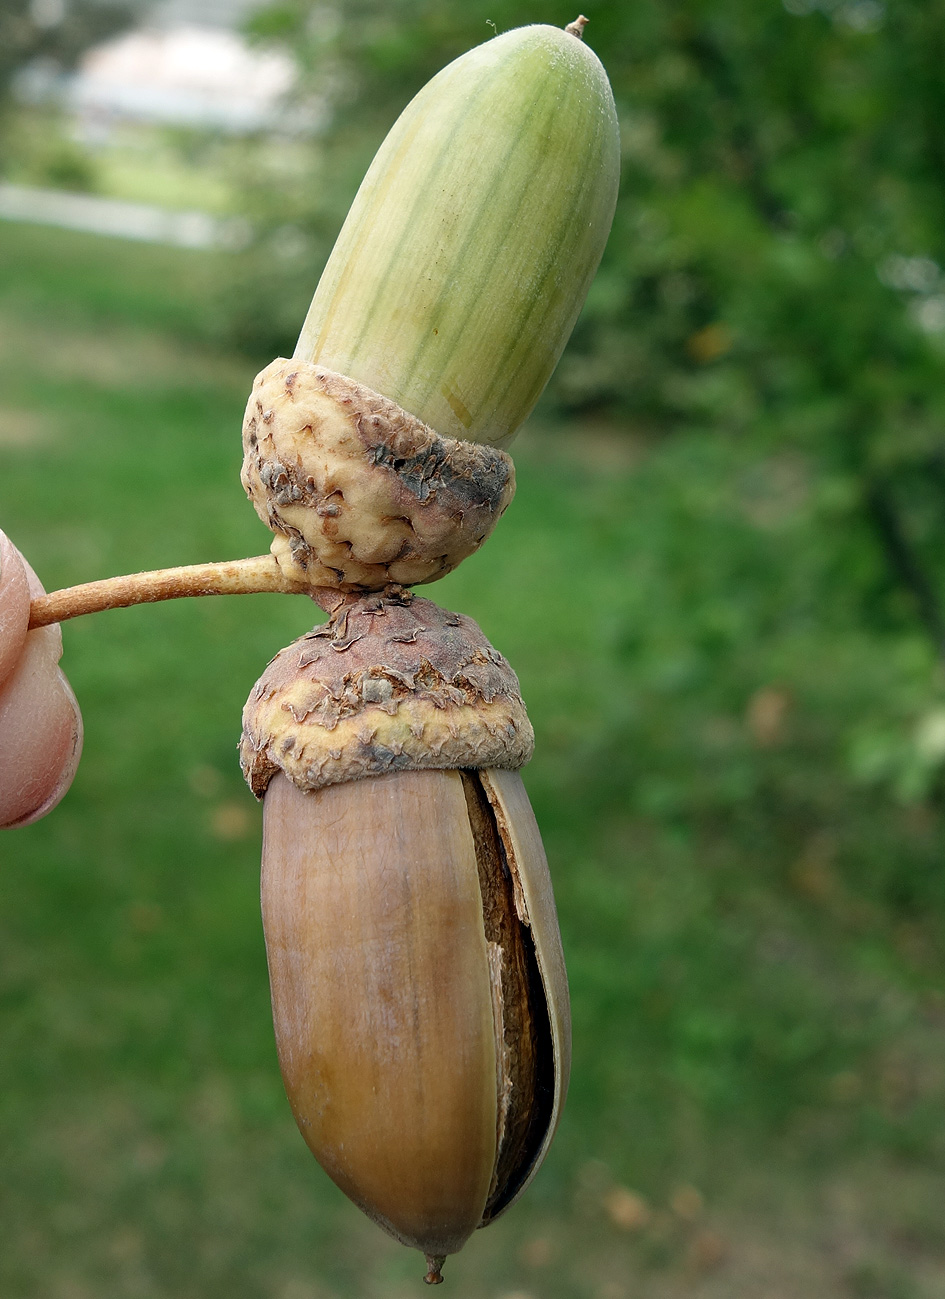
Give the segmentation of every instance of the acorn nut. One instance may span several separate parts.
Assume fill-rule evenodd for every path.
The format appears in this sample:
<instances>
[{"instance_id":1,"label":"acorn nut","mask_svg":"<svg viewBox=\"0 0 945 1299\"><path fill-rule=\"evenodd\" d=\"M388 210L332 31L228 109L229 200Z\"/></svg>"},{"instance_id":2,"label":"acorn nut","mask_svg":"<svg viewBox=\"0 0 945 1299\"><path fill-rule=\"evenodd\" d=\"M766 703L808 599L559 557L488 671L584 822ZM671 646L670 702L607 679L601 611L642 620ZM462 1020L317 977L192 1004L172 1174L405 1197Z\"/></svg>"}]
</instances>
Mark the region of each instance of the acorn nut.
<instances>
[{"instance_id":1,"label":"acorn nut","mask_svg":"<svg viewBox=\"0 0 945 1299\"><path fill-rule=\"evenodd\" d=\"M352 591L431 582L452 570L487 538L514 493L513 463L502 451L535 405L574 326L607 240L617 198L620 145L615 105L605 70L580 38L584 19L563 30L541 24L511 30L471 50L440 71L408 104L382 144L356 196L317 286L291 362L279 357L258 376L245 413L243 482L258 515L276 535L270 549L288 583Z\"/></svg>"},{"instance_id":2,"label":"acorn nut","mask_svg":"<svg viewBox=\"0 0 945 1299\"><path fill-rule=\"evenodd\" d=\"M517 768L531 755L532 736L514 673L472 620L398 589L381 596L340 597L330 621L276 655L246 703L241 754L246 777L264 804L262 903L278 1054L287 1093L301 1133L328 1175L379 1225L428 1257L427 1281L438 1281L443 1259L515 1200L533 1176L551 1140L564 1099L570 1064L570 1028L567 983L549 873L537 826Z\"/></svg>"},{"instance_id":3,"label":"acorn nut","mask_svg":"<svg viewBox=\"0 0 945 1299\"><path fill-rule=\"evenodd\" d=\"M566 1091L570 1060L570 1026L567 984L549 873L534 817L517 771L405 771L303 792L280 772L265 793L262 865L262 907L279 1062L290 1105L304 1139L331 1179L384 1230L428 1257L427 1281L438 1281L443 1260L513 1203L536 1172L553 1135Z\"/></svg>"}]
</instances>

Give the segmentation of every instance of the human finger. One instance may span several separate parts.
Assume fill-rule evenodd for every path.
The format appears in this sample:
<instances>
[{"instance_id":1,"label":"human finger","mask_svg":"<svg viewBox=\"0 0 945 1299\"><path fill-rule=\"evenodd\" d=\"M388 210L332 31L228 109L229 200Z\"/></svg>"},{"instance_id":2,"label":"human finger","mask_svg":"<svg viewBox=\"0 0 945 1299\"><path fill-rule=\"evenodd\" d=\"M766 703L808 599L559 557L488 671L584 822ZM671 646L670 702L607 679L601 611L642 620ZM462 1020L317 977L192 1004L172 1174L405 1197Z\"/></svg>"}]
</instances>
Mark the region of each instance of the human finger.
<instances>
[{"instance_id":1,"label":"human finger","mask_svg":"<svg viewBox=\"0 0 945 1299\"><path fill-rule=\"evenodd\" d=\"M9 665L0 679L0 827L24 826L46 814L59 802L71 784L81 753L83 731L80 710L69 683L59 667L63 641L57 624L26 632L30 597L43 593L43 588L28 564L5 537L0 570L0 619L0 627L3 662ZM18 647L12 665L13 652L9 647Z\"/></svg>"},{"instance_id":2,"label":"human finger","mask_svg":"<svg viewBox=\"0 0 945 1299\"><path fill-rule=\"evenodd\" d=\"M0 530L0 685L5 681L20 657L28 630L30 595L27 570L20 554L4 533Z\"/></svg>"}]
</instances>

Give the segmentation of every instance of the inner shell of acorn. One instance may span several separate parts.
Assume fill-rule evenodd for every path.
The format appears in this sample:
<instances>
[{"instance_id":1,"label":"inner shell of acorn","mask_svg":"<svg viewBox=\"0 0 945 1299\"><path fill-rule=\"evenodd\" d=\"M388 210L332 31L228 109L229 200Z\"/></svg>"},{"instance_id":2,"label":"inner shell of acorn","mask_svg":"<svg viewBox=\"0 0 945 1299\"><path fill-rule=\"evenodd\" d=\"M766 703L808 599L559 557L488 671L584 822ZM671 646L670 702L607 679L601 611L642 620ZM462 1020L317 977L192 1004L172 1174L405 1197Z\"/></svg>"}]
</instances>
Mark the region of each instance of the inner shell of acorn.
<instances>
[{"instance_id":1,"label":"inner shell of acorn","mask_svg":"<svg viewBox=\"0 0 945 1299\"><path fill-rule=\"evenodd\" d=\"M265 795L262 897L277 1043L287 1093L302 1135L331 1178L371 1217L400 1241L435 1257L457 1252L472 1231L500 1214L526 1180L548 1137L555 1103L554 1056L549 1014L521 890L478 772L410 771L303 792L279 772Z\"/></svg>"},{"instance_id":2,"label":"inner shell of acorn","mask_svg":"<svg viewBox=\"0 0 945 1299\"><path fill-rule=\"evenodd\" d=\"M548 1128L554 1098L552 1045L548 1013L530 929L521 922L521 904L516 902L516 884L498 831L494 814L476 772L461 773L476 852L493 996L497 1059L498 1096L496 1165L483 1218L484 1226L513 1199L539 1151Z\"/></svg>"}]
</instances>

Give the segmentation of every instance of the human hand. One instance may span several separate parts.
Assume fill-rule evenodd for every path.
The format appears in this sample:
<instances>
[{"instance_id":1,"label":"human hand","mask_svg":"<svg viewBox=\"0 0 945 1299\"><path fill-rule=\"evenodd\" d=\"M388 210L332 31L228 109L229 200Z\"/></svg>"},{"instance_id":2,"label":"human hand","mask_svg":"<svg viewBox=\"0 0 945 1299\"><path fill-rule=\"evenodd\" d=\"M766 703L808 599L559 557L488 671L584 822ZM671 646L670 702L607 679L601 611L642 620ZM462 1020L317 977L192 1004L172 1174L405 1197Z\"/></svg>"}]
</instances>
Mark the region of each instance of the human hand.
<instances>
[{"instance_id":1,"label":"human hand","mask_svg":"<svg viewBox=\"0 0 945 1299\"><path fill-rule=\"evenodd\" d=\"M59 624L28 630L30 599L45 592L32 570L4 533L0 532L0 828L28 825L54 808L70 787L81 754L83 731L80 711L70 685L58 665L63 650Z\"/></svg>"}]
</instances>

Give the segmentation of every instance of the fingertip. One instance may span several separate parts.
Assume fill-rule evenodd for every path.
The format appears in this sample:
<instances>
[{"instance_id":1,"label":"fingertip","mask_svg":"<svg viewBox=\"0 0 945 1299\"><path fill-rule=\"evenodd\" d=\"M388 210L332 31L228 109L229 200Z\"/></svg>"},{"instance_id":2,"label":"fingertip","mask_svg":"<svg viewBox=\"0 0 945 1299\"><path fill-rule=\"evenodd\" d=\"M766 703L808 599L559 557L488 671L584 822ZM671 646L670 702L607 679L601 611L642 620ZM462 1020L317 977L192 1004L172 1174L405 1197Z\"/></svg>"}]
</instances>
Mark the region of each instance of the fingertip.
<instances>
[{"instance_id":1,"label":"fingertip","mask_svg":"<svg viewBox=\"0 0 945 1299\"><path fill-rule=\"evenodd\" d=\"M69 683L59 668L56 639L46 636L47 627L31 632L14 671L0 689L0 828L25 825L45 814L63 797L71 782L82 751L82 717Z\"/></svg>"},{"instance_id":2,"label":"fingertip","mask_svg":"<svg viewBox=\"0 0 945 1299\"><path fill-rule=\"evenodd\" d=\"M63 763L55 782L39 806L12 821L0 825L1 829L25 827L43 818L58 805L70 788L80 761L84 738L84 728L81 714L76 697L66 676L59 670L58 675L61 688L72 714L71 728L66 730Z\"/></svg>"},{"instance_id":3,"label":"fingertip","mask_svg":"<svg viewBox=\"0 0 945 1299\"><path fill-rule=\"evenodd\" d=\"M20 553L5 534L0 530L0 683L6 680L14 668L22 653L28 629L30 601L29 576L26 565Z\"/></svg>"}]
</instances>

